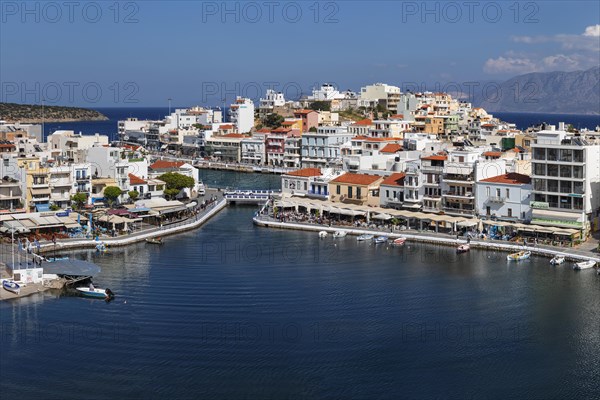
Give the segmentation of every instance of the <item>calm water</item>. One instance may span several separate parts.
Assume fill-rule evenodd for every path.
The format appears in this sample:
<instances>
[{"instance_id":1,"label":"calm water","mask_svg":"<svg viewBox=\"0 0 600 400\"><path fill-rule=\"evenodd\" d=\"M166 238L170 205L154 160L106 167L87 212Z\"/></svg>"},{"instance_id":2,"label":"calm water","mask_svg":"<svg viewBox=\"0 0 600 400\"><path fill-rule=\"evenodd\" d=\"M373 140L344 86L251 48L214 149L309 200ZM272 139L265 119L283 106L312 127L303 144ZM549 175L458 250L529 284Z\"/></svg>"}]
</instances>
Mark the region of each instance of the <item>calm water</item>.
<instances>
[{"instance_id":1,"label":"calm water","mask_svg":"<svg viewBox=\"0 0 600 400\"><path fill-rule=\"evenodd\" d=\"M129 117L136 117L139 119L161 119L168 114L168 107L136 107L131 108L97 108L97 110L107 116L110 120L104 121L78 122L62 123L48 123L44 125L44 131L45 135L50 134L56 130L72 130L86 134L93 134L97 133L108 135L111 140L117 140L118 124L118 120L123 120ZM554 124L558 126L558 122L572 123L575 128L584 128L593 129L600 124L600 116L596 115L570 115L548 114L524 113L502 113L498 112L493 114L505 121L514 122L519 129L525 129L532 125L544 122ZM185 107L172 107L173 110Z\"/></svg>"},{"instance_id":2,"label":"calm water","mask_svg":"<svg viewBox=\"0 0 600 400\"><path fill-rule=\"evenodd\" d=\"M353 238L320 240L315 233L259 228L250 223L255 207L229 207L197 231L166 238L164 246L139 244L100 255L90 252L71 254L98 262L103 271L94 281L118 294L112 303L47 292L20 300L0 303L0 392L3 398L133 398L274 399L407 398L472 399L537 398L597 398L600 366L600 279L593 270L574 272L569 266L551 267L547 259L534 258L526 262L507 264L504 253L477 251L458 256L449 248L415 244L400 248L358 242ZM267 178L249 184L269 187ZM229 182L244 180L229 172Z\"/></svg>"}]
</instances>

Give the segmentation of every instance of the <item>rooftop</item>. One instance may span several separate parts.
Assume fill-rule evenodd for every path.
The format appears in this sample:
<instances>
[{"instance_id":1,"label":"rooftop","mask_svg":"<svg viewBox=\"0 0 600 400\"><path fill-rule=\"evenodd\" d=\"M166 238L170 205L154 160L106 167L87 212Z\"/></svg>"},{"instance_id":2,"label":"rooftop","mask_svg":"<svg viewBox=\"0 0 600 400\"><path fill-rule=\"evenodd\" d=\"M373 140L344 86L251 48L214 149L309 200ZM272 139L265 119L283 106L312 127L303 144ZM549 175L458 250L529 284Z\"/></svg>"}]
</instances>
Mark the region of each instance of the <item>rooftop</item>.
<instances>
[{"instance_id":1,"label":"rooftop","mask_svg":"<svg viewBox=\"0 0 600 400\"><path fill-rule=\"evenodd\" d=\"M361 185L368 185L372 184L382 178L376 175L358 174L351 173L347 173L331 181L333 183L341 183Z\"/></svg>"},{"instance_id":2,"label":"rooftop","mask_svg":"<svg viewBox=\"0 0 600 400\"><path fill-rule=\"evenodd\" d=\"M396 186L404 186L404 182L405 174L403 173L394 173L386 178L382 181L381 185Z\"/></svg>"},{"instance_id":3,"label":"rooftop","mask_svg":"<svg viewBox=\"0 0 600 400\"><path fill-rule=\"evenodd\" d=\"M290 176L305 177L321 176L322 174L320 168L306 168L294 171L285 174Z\"/></svg>"},{"instance_id":4,"label":"rooftop","mask_svg":"<svg viewBox=\"0 0 600 400\"><path fill-rule=\"evenodd\" d=\"M524 184L529 184L531 181L531 177L527 175L516 173L510 173L501 175L481 180L481 182L509 184L519 185Z\"/></svg>"}]
</instances>

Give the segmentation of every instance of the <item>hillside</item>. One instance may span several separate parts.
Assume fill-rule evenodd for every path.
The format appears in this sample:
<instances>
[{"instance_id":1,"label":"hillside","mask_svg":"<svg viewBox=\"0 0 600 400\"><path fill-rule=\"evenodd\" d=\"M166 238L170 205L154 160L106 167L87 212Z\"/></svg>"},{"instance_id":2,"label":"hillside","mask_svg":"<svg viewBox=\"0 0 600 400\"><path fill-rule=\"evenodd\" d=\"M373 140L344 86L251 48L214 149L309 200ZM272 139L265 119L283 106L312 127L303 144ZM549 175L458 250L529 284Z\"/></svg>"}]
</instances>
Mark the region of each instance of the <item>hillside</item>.
<instances>
[{"instance_id":1,"label":"hillside","mask_svg":"<svg viewBox=\"0 0 600 400\"><path fill-rule=\"evenodd\" d=\"M485 99L481 93L476 93L473 102L475 106L482 107L490 112L528 112L574 114L600 114L600 66L583 71L538 73L531 73L514 77L500 84L499 99ZM490 94L495 95L497 91L491 90Z\"/></svg>"},{"instance_id":2,"label":"hillside","mask_svg":"<svg viewBox=\"0 0 600 400\"><path fill-rule=\"evenodd\" d=\"M59 122L86 121L107 120L108 118L97 111L83 108L58 106L49 106L45 105L43 108L43 122ZM0 103L0 120L4 120L8 122L37 123L42 122L42 105L33 105L10 103Z\"/></svg>"}]
</instances>

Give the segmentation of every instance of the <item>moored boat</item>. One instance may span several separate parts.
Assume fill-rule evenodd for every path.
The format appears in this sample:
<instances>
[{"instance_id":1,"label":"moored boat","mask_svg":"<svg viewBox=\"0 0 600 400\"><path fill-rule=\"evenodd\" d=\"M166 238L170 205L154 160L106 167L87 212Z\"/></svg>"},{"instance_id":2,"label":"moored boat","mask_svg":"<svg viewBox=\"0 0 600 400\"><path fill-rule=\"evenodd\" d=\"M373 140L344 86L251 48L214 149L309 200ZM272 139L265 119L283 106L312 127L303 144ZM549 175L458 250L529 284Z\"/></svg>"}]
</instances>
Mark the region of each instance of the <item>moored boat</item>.
<instances>
[{"instance_id":1,"label":"moored boat","mask_svg":"<svg viewBox=\"0 0 600 400\"><path fill-rule=\"evenodd\" d=\"M551 264L554 265L559 265L565 262L565 257L560 255L555 255L550 261Z\"/></svg>"},{"instance_id":2,"label":"moored boat","mask_svg":"<svg viewBox=\"0 0 600 400\"><path fill-rule=\"evenodd\" d=\"M365 241L372 240L374 237L374 235L370 234L364 234L357 237L357 241Z\"/></svg>"},{"instance_id":3,"label":"moored boat","mask_svg":"<svg viewBox=\"0 0 600 400\"><path fill-rule=\"evenodd\" d=\"M97 288L93 287L77 287L76 290L82 295L86 297L106 299L110 299L114 298L114 294L109 288L105 289Z\"/></svg>"},{"instance_id":4,"label":"moored boat","mask_svg":"<svg viewBox=\"0 0 600 400\"><path fill-rule=\"evenodd\" d=\"M519 251L521 252L514 253L507 256L507 260L510 261L518 261L527 259L530 257L531 253L530 251Z\"/></svg>"},{"instance_id":5,"label":"moored boat","mask_svg":"<svg viewBox=\"0 0 600 400\"><path fill-rule=\"evenodd\" d=\"M324 238L328 236L328 232L326 231L320 231L319 233L319 237L322 238Z\"/></svg>"},{"instance_id":6,"label":"moored boat","mask_svg":"<svg viewBox=\"0 0 600 400\"><path fill-rule=\"evenodd\" d=\"M336 238L342 238L348 235L346 231L336 231L333 233L333 237Z\"/></svg>"},{"instance_id":7,"label":"moored boat","mask_svg":"<svg viewBox=\"0 0 600 400\"><path fill-rule=\"evenodd\" d=\"M156 244L163 244L163 242L161 238L159 237L155 238L148 238L145 240L147 243Z\"/></svg>"},{"instance_id":8,"label":"moored boat","mask_svg":"<svg viewBox=\"0 0 600 400\"><path fill-rule=\"evenodd\" d=\"M5 280L3 280L2 283L4 289L15 294L19 295L20 291L20 287L21 288L19 284L13 281Z\"/></svg>"},{"instance_id":9,"label":"moored boat","mask_svg":"<svg viewBox=\"0 0 600 400\"><path fill-rule=\"evenodd\" d=\"M100 243L96 245L96 251L99 252L105 252L109 249L107 247L104 243Z\"/></svg>"},{"instance_id":10,"label":"moored boat","mask_svg":"<svg viewBox=\"0 0 600 400\"><path fill-rule=\"evenodd\" d=\"M456 250L457 253L462 253L470 251L470 245L468 244L462 244L458 246Z\"/></svg>"},{"instance_id":11,"label":"moored boat","mask_svg":"<svg viewBox=\"0 0 600 400\"><path fill-rule=\"evenodd\" d=\"M387 242L388 241L388 237L386 236L379 236L375 238L374 239L374 243L377 244L382 244Z\"/></svg>"},{"instance_id":12,"label":"moored boat","mask_svg":"<svg viewBox=\"0 0 600 400\"><path fill-rule=\"evenodd\" d=\"M405 241L406 243L406 238L401 237L396 239L392 242L393 245L398 246L404 245Z\"/></svg>"},{"instance_id":13,"label":"moored boat","mask_svg":"<svg viewBox=\"0 0 600 400\"><path fill-rule=\"evenodd\" d=\"M596 262L592 260L588 260L586 261L582 261L574 264L573 267L574 270L580 270L592 268L596 263Z\"/></svg>"}]
</instances>

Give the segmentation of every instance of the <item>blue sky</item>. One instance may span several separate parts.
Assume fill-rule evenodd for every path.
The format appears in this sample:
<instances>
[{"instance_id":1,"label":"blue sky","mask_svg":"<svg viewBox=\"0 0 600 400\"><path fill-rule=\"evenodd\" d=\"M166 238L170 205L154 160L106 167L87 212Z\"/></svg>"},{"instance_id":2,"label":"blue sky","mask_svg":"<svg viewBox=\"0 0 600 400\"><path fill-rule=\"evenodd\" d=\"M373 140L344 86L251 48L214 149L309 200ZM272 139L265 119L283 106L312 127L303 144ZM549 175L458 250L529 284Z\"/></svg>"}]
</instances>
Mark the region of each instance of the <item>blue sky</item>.
<instances>
[{"instance_id":1,"label":"blue sky","mask_svg":"<svg viewBox=\"0 0 600 400\"><path fill-rule=\"evenodd\" d=\"M386 1L380 2L339 1L179 2L144 1L130 2L77 2L71 9L62 2L3 2L0 31L0 76L2 101L32 103L44 96L48 104L95 106L156 106L166 104L169 97L176 105L219 104L224 97L228 102L236 91L254 98L258 89L273 87L285 91L291 97L321 82L334 82L341 89L359 90L362 85L379 81L402 86L427 84L430 88L452 82L479 81L499 81L526 72L586 69L600 64L600 5L595 1L479 2L405 2Z\"/></svg>"}]
</instances>

